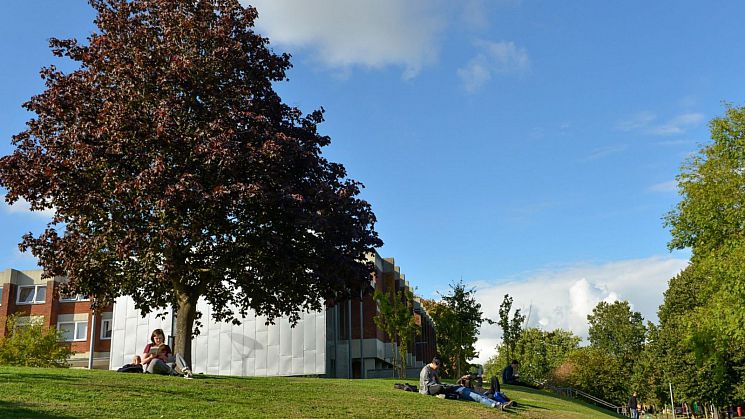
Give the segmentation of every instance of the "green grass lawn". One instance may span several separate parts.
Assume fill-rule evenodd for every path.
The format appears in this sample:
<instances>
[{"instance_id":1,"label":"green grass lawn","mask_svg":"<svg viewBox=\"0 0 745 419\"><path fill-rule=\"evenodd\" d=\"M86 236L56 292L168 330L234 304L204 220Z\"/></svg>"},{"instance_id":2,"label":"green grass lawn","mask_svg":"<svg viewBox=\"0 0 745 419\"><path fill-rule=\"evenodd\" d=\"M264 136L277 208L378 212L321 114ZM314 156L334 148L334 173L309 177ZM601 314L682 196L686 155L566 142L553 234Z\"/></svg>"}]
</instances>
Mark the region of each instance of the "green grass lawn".
<instances>
[{"instance_id":1,"label":"green grass lawn","mask_svg":"<svg viewBox=\"0 0 745 419\"><path fill-rule=\"evenodd\" d=\"M443 417L564 418L593 418L616 417L603 410L574 401L556 397L546 392L504 386L505 393L518 402L518 406L503 412L472 402L449 400L393 389L393 383L401 380L380 379L358 380L281 377L241 377L195 376L194 380L145 374L126 374L100 370L19 368L1 367L0 372L0 417L68 418L73 417L158 417L170 418L193 417L235 418L254 417L354 417L439 418Z\"/></svg>"}]
</instances>

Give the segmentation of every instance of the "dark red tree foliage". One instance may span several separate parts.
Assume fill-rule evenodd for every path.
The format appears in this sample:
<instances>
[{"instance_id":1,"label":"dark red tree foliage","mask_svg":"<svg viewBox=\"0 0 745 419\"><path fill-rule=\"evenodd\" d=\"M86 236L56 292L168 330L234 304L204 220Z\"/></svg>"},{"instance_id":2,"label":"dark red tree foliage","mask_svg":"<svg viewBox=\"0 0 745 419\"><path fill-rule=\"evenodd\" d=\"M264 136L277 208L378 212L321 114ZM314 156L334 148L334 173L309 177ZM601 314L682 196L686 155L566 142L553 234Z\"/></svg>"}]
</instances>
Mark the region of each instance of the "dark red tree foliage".
<instances>
[{"instance_id":1,"label":"dark red tree foliage","mask_svg":"<svg viewBox=\"0 0 745 419\"><path fill-rule=\"evenodd\" d=\"M237 0L90 0L97 13L97 30L84 45L75 40L50 39L53 54L79 62L79 69L66 75L52 66L41 70L47 89L23 105L37 116L27 122L27 130L13 137L14 152L0 159L0 185L7 188L6 202L26 199L33 209L55 208L55 216L41 236L25 235L20 247L38 257L46 276L68 275L72 290L95 295L97 304L105 304L122 295L131 295L143 314L172 304L178 309L175 350L189 358L198 298L203 297L212 305L216 321L231 321L251 309L271 320L282 315L297 320L301 311L323 309L323 299L342 299L369 281L370 269L365 253L382 244L373 228L375 219L369 204L357 197L362 184L347 178L344 166L327 161L320 152L331 140L316 129L323 119L322 109L306 115L282 102L271 83L285 80L291 57L271 52L268 39L253 32L256 9L242 7Z\"/></svg>"}]
</instances>

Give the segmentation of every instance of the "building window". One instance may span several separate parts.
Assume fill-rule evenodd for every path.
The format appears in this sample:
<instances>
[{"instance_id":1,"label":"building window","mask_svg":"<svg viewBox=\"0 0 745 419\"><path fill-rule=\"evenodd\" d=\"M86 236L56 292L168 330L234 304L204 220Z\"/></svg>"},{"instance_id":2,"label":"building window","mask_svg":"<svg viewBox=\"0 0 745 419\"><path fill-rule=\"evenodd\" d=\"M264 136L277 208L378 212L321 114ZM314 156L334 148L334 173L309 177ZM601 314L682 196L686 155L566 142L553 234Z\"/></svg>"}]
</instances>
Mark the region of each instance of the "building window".
<instances>
[{"instance_id":1,"label":"building window","mask_svg":"<svg viewBox=\"0 0 745 419\"><path fill-rule=\"evenodd\" d=\"M61 337L63 341L85 341L87 337L87 321L77 321L73 322L62 322L58 323L58 329L61 333Z\"/></svg>"},{"instance_id":2,"label":"building window","mask_svg":"<svg viewBox=\"0 0 745 419\"><path fill-rule=\"evenodd\" d=\"M102 322L100 339L103 340L110 340L112 336L112 319L103 319Z\"/></svg>"},{"instance_id":3,"label":"building window","mask_svg":"<svg viewBox=\"0 0 745 419\"><path fill-rule=\"evenodd\" d=\"M40 285L36 285L32 286L20 286L18 289L18 293L17 304L39 304L45 302L46 290L46 286Z\"/></svg>"},{"instance_id":4,"label":"building window","mask_svg":"<svg viewBox=\"0 0 745 419\"><path fill-rule=\"evenodd\" d=\"M85 301L89 301L89 297L87 295L81 294L66 294L68 295L61 294L60 297L60 302L72 302Z\"/></svg>"}]
</instances>

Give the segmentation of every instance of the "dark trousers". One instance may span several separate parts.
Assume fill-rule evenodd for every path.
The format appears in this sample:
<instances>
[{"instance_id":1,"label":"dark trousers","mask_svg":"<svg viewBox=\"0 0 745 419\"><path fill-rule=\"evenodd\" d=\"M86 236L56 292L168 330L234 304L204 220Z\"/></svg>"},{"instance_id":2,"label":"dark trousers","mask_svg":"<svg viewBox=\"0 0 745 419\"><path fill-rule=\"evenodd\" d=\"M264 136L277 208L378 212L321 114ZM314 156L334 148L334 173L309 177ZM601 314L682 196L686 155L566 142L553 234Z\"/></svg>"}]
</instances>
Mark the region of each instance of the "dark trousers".
<instances>
[{"instance_id":1,"label":"dark trousers","mask_svg":"<svg viewBox=\"0 0 745 419\"><path fill-rule=\"evenodd\" d=\"M457 394L456 391L459 386L456 386L444 384L435 384L428 387L428 391L430 395L439 395L437 394L453 395Z\"/></svg>"}]
</instances>

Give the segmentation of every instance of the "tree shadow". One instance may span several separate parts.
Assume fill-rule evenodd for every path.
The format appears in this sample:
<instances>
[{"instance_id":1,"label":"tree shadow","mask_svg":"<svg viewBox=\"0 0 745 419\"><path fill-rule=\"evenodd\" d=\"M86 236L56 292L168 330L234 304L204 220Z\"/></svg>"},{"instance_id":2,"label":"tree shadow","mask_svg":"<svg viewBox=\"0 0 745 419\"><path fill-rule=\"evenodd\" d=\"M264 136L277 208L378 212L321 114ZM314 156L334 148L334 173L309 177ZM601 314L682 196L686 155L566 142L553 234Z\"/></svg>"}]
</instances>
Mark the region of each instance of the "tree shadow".
<instances>
[{"instance_id":1,"label":"tree shadow","mask_svg":"<svg viewBox=\"0 0 745 419\"><path fill-rule=\"evenodd\" d=\"M0 417L27 418L55 419L72 418L75 416L63 416L46 413L35 409L35 408L32 404L10 402L0 400Z\"/></svg>"}]
</instances>

